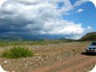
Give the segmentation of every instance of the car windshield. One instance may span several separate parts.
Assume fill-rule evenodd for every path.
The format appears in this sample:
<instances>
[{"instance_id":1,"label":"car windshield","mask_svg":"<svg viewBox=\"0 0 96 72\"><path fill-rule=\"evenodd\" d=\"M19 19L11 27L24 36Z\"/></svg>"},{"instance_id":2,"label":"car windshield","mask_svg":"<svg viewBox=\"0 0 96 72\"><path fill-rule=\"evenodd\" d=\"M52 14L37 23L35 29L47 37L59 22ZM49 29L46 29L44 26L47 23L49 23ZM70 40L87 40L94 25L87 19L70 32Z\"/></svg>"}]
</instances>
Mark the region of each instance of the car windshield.
<instances>
[{"instance_id":1,"label":"car windshield","mask_svg":"<svg viewBox=\"0 0 96 72\"><path fill-rule=\"evenodd\" d=\"M96 42L92 42L91 46L92 45L96 45Z\"/></svg>"}]
</instances>

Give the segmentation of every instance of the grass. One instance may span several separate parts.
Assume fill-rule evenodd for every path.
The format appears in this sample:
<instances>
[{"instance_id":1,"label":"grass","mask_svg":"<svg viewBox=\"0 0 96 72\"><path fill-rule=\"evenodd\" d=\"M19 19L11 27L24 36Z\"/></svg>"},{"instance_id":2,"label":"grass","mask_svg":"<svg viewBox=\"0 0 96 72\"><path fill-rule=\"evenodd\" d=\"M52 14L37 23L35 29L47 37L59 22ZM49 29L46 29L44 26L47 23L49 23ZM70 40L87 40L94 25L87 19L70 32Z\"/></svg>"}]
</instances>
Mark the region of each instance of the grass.
<instances>
[{"instance_id":1,"label":"grass","mask_svg":"<svg viewBox=\"0 0 96 72\"><path fill-rule=\"evenodd\" d=\"M57 44L64 43L64 42L60 40L61 41L57 40L51 40L49 41L24 41L20 42L16 41L18 42L13 41L11 42L12 41L5 42L7 41L4 42L0 41L0 47L13 46L15 46L20 45L18 46L23 45L40 45L45 46L49 44Z\"/></svg>"},{"instance_id":2,"label":"grass","mask_svg":"<svg viewBox=\"0 0 96 72\"><path fill-rule=\"evenodd\" d=\"M13 59L16 58L20 58L29 57L33 56L33 52L26 48L18 47L14 47L8 50L9 51L4 51L2 55L2 57Z\"/></svg>"}]
</instances>

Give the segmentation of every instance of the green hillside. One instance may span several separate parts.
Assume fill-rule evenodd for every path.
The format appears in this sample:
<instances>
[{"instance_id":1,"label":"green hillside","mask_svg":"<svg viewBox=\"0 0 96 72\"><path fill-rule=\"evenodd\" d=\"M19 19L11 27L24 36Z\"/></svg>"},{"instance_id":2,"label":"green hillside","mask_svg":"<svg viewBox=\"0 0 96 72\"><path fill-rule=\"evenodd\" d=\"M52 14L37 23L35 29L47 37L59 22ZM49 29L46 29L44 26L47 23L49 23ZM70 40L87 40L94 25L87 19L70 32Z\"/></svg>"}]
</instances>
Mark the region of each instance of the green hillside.
<instances>
[{"instance_id":1,"label":"green hillside","mask_svg":"<svg viewBox=\"0 0 96 72\"><path fill-rule=\"evenodd\" d=\"M92 33L88 33L81 38L80 41L96 41L96 32L90 32Z\"/></svg>"}]
</instances>

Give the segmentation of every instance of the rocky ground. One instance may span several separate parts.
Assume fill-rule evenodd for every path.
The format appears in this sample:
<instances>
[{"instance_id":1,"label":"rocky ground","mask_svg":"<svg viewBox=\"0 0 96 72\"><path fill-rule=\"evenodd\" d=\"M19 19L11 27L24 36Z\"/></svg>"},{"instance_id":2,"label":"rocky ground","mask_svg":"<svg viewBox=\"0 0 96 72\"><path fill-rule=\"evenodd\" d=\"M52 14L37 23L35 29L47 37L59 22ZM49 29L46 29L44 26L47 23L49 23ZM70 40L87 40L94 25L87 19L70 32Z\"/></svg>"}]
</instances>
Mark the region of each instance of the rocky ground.
<instances>
[{"instance_id":1,"label":"rocky ground","mask_svg":"<svg viewBox=\"0 0 96 72\"><path fill-rule=\"evenodd\" d=\"M84 53L85 51L86 46L88 46L89 42L72 42L70 43L66 43L56 44L40 45L29 45L23 46L28 48L34 52L34 56L32 57L23 58L17 59L10 59L0 58L0 63L4 69L10 72L87 72L93 68L96 63L96 55L87 55ZM5 49L8 47L4 48ZM2 47L1 49L3 49Z\"/></svg>"}]
</instances>

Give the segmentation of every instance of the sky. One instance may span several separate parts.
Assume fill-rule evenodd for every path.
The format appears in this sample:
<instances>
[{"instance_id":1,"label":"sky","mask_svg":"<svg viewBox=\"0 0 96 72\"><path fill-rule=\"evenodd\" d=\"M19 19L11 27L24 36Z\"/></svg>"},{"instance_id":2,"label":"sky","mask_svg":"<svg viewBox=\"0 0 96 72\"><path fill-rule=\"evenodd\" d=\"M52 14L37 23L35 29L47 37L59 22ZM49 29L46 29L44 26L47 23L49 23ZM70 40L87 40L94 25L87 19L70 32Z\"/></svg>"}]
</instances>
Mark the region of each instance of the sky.
<instances>
[{"instance_id":1,"label":"sky","mask_svg":"<svg viewBox=\"0 0 96 72\"><path fill-rule=\"evenodd\" d=\"M52 38L50 39L65 38L78 39L82 37L84 35L89 32L95 32L96 30L96 18L95 20L96 14L96 9L93 3L88 0L0 0L0 35L14 35L36 38Z\"/></svg>"}]
</instances>

